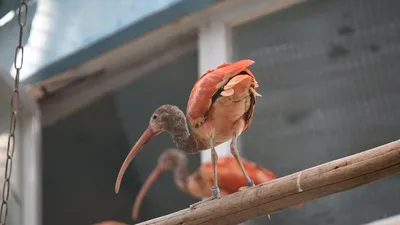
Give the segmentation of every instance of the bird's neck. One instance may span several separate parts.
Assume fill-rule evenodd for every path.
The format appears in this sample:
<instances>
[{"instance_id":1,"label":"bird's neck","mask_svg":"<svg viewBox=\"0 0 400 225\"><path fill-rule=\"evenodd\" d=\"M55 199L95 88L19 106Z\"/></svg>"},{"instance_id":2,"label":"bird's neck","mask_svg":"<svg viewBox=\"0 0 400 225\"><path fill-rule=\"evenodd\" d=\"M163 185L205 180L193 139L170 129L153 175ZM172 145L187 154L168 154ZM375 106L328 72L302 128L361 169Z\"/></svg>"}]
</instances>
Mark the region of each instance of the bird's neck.
<instances>
[{"instance_id":1,"label":"bird's neck","mask_svg":"<svg viewBox=\"0 0 400 225\"><path fill-rule=\"evenodd\" d=\"M187 162L186 158L184 161L180 162L174 170L174 178L175 182L179 189L180 189L185 192L186 190L186 186L188 179L189 175Z\"/></svg>"},{"instance_id":2,"label":"bird's neck","mask_svg":"<svg viewBox=\"0 0 400 225\"><path fill-rule=\"evenodd\" d=\"M179 149L185 152L189 153L193 153L197 152L198 148L198 144L196 140L193 135L189 131L188 126L186 120L180 124L176 124L171 132L170 132L172 136L173 140L177 147Z\"/></svg>"}]
</instances>

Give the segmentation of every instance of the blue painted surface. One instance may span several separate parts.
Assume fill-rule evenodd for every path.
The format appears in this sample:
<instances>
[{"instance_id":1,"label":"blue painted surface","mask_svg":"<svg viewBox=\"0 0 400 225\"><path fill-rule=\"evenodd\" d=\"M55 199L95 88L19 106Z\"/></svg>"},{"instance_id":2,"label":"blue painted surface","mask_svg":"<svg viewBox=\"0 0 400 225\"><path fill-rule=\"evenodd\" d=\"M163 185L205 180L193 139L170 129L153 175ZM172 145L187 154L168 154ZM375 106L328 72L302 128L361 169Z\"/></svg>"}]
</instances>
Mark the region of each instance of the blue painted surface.
<instances>
[{"instance_id":1,"label":"blue painted surface","mask_svg":"<svg viewBox=\"0 0 400 225\"><path fill-rule=\"evenodd\" d=\"M83 48L39 70L23 81L23 83L28 84L36 83L46 79L55 74L70 68L76 67L91 58L108 51L121 45L128 41L139 37L145 33L167 24L172 21L180 18L186 15L203 10L208 7L217 2L217 0L203 0L199 1L189 0L182 0L167 8L137 21L137 22L124 28L112 35L104 38L89 46ZM90 36L89 38L85 41L90 41Z\"/></svg>"},{"instance_id":2,"label":"blue painted surface","mask_svg":"<svg viewBox=\"0 0 400 225\"><path fill-rule=\"evenodd\" d=\"M9 12L9 11L14 10L18 8L20 2L19 1L11 0L0 0L0 18L1 18Z\"/></svg>"},{"instance_id":3,"label":"blue painted surface","mask_svg":"<svg viewBox=\"0 0 400 225\"><path fill-rule=\"evenodd\" d=\"M150 15L167 8L180 0L155 0L150 3L146 0L115 0L101 1L100 5L98 0L87 0L83 1L75 0L40 0L35 18L32 25L32 34L25 49L26 59L24 61L26 65L21 74L21 80L23 80L40 70L79 50L83 49L108 36L112 36L116 32Z\"/></svg>"}]
</instances>

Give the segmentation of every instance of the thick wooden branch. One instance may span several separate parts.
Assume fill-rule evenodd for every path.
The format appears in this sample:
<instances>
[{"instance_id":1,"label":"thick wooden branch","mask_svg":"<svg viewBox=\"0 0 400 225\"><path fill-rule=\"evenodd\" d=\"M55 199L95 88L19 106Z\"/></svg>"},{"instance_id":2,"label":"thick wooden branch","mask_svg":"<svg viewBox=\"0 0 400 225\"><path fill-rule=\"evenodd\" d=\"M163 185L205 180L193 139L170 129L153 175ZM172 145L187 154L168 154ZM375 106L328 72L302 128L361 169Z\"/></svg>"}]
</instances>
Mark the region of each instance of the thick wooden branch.
<instances>
[{"instance_id":1,"label":"thick wooden branch","mask_svg":"<svg viewBox=\"0 0 400 225\"><path fill-rule=\"evenodd\" d=\"M164 216L140 223L137 225L198 225L202 224L225 225L231 225L238 224L247 220L259 217L309 201L366 184L388 176L400 173L400 138L399 140L356 154L336 160L280 178L228 196L202 204L192 210L186 209Z\"/></svg>"}]
</instances>

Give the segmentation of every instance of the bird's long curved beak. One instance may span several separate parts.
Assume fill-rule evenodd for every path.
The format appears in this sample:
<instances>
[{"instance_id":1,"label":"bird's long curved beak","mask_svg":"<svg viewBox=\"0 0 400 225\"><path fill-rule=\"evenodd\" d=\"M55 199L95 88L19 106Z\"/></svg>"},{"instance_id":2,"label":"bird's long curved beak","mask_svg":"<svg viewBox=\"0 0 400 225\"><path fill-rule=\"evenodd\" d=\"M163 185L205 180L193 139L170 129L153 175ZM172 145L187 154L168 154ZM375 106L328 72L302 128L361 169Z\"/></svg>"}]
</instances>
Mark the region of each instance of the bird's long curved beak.
<instances>
[{"instance_id":1,"label":"bird's long curved beak","mask_svg":"<svg viewBox=\"0 0 400 225\"><path fill-rule=\"evenodd\" d=\"M166 172L159 166L157 166L152 172L147 179L141 188L139 193L136 197L133 208L132 212L132 216L133 220L137 220L141 204L143 200L143 199L149 190L153 183L157 180L161 173Z\"/></svg>"},{"instance_id":2,"label":"bird's long curved beak","mask_svg":"<svg viewBox=\"0 0 400 225\"><path fill-rule=\"evenodd\" d=\"M149 125L137 142L135 144L128 154L120 169L119 174L118 174L115 186L115 192L118 193L123 176L128 166L133 159L140 151L147 142L152 138L160 133L160 131L154 131Z\"/></svg>"}]
</instances>

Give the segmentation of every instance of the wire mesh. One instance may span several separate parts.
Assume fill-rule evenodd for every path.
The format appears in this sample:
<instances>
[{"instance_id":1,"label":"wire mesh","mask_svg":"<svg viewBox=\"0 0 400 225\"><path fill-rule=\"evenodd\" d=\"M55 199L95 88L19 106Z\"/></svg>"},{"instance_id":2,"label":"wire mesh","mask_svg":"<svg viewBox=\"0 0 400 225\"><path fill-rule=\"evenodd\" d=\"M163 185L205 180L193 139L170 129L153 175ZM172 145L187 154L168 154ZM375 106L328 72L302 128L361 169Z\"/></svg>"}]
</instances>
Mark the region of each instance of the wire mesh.
<instances>
[{"instance_id":1,"label":"wire mesh","mask_svg":"<svg viewBox=\"0 0 400 225\"><path fill-rule=\"evenodd\" d=\"M326 0L322 1L310 1L237 27L233 31L233 59L250 58L256 62L251 68L259 83L258 92L264 96L257 99L254 119L250 129L243 134L244 156L257 162L282 176L325 162L398 139L400 128L398 117L400 113L400 66L398 62L400 55L400 2L395 0ZM299 210L288 210L284 213L273 215L270 224L359 224L395 214L398 208L396 202L400 202L400 180L394 177L383 181L305 204L306 212ZM253 224L265 224L264 220L256 220Z\"/></svg>"}]
</instances>

